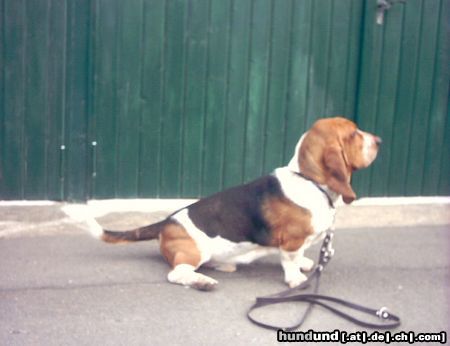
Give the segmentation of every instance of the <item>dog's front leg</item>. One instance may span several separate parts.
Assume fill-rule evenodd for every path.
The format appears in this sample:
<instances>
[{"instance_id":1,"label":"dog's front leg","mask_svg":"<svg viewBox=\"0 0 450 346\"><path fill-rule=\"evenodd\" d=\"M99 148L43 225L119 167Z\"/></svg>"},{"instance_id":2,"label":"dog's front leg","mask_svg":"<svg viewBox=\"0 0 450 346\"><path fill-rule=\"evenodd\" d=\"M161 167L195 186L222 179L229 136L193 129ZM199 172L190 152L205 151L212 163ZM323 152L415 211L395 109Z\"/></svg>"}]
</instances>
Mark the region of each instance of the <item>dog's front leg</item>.
<instances>
[{"instance_id":1,"label":"dog's front leg","mask_svg":"<svg viewBox=\"0 0 450 346\"><path fill-rule=\"evenodd\" d=\"M313 266L313 261L305 257L304 256L304 247L300 247L297 251L287 251L280 248L281 258L281 264L283 268L285 276L285 281L291 288L299 285L308 278L301 272L301 269L310 270Z\"/></svg>"}]
</instances>

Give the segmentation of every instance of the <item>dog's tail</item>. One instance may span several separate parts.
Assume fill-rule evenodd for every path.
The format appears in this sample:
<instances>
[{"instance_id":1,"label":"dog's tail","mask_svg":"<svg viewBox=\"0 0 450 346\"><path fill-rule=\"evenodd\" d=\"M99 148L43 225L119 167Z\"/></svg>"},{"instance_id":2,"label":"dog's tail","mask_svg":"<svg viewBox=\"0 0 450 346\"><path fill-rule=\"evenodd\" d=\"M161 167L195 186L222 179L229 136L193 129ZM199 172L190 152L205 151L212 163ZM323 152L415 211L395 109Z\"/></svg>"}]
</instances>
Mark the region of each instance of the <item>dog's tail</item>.
<instances>
[{"instance_id":1,"label":"dog's tail","mask_svg":"<svg viewBox=\"0 0 450 346\"><path fill-rule=\"evenodd\" d=\"M103 231L99 238L104 241L110 243L123 243L141 241L150 240L158 238L160 233L163 228L165 221L160 222L131 230L124 231L120 231L102 230Z\"/></svg>"},{"instance_id":2,"label":"dog's tail","mask_svg":"<svg viewBox=\"0 0 450 346\"><path fill-rule=\"evenodd\" d=\"M90 211L88 206L84 205L69 205L63 208L63 211L72 218L80 222L85 222L88 226L90 232L94 237L109 243L123 243L150 240L155 239L159 237L159 233L163 230L166 220L131 230L123 231L117 231L105 230L96 220Z\"/></svg>"}]
</instances>

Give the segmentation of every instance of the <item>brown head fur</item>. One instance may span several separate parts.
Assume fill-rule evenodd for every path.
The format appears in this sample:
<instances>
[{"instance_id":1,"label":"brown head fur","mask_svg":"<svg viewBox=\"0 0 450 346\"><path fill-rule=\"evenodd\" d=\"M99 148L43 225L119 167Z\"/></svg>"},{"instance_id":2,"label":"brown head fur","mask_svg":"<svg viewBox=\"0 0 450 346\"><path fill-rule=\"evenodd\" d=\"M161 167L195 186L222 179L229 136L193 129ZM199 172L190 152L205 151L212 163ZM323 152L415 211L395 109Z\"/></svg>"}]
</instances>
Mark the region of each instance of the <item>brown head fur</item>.
<instances>
[{"instance_id":1,"label":"brown head fur","mask_svg":"<svg viewBox=\"0 0 450 346\"><path fill-rule=\"evenodd\" d=\"M298 155L299 165L302 173L320 184L326 185L332 190L342 195L345 203L350 203L357 197L350 184L353 171L359 169L366 167L375 159L378 149L378 144L382 141L377 137L359 130L353 122L345 118L338 117L318 120L307 133L303 141Z\"/></svg>"}]
</instances>

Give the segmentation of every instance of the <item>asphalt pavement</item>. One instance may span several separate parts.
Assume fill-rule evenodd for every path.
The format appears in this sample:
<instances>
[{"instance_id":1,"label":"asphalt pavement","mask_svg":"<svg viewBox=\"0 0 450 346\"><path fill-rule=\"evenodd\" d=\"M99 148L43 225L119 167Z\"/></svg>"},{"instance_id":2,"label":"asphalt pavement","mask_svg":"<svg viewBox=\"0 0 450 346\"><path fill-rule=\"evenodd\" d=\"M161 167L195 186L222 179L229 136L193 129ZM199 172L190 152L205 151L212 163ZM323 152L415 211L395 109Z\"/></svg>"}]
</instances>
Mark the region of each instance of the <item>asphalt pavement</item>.
<instances>
[{"instance_id":1,"label":"asphalt pavement","mask_svg":"<svg viewBox=\"0 0 450 346\"><path fill-rule=\"evenodd\" d=\"M277 333L251 324L246 318L246 312L257 296L278 292L286 288L278 258L274 256L240 267L232 274L206 269L200 271L220 281L217 290L210 292L202 292L169 283L165 279L169 268L159 254L158 243L154 241L122 245L105 244L91 237L82 224L68 218L61 210L61 204L38 205L0 204L0 345L277 345ZM449 204L435 206L404 206L394 223L391 207L355 207L343 210L335 235L334 245L336 254L322 276L319 292L377 308L385 306L401 317L402 325L390 333L438 333L442 336L450 331L450 223L446 222ZM315 307L300 331L338 331L374 333L374 331L354 325L319 307ZM130 224L138 224L162 218L167 211L150 213L124 212L103 215L102 223L126 228ZM257 312L259 317L269 321L284 323L296 320L304 307L291 303ZM316 259L318 246L307 251L307 256ZM352 213L364 221L357 223L348 219ZM382 220L385 215L390 220L390 225L373 219Z\"/></svg>"}]
</instances>

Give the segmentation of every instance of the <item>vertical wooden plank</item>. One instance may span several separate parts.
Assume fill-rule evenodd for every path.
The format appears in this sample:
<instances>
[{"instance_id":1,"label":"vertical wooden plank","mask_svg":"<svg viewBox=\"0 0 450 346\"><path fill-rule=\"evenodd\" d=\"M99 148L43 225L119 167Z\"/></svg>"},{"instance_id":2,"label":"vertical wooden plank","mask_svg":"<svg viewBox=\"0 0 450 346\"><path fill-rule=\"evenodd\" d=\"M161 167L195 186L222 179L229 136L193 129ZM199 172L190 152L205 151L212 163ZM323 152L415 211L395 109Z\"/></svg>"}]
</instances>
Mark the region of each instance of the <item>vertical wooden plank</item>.
<instances>
[{"instance_id":1,"label":"vertical wooden plank","mask_svg":"<svg viewBox=\"0 0 450 346\"><path fill-rule=\"evenodd\" d=\"M63 187L61 173L61 146L63 142L62 134L63 130L62 120L65 115L64 113L65 109L64 105L65 95L66 29L66 1L51 0L49 4L49 20L48 33L49 41L48 50L47 75L48 85L46 95L46 99L48 115L48 120L47 159L47 170L46 174L48 190L47 193L48 198L54 200L63 200Z\"/></svg>"},{"instance_id":2,"label":"vertical wooden plank","mask_svg":"<svg viewBox=\"0 0 450 346\"><path fill-rule=\"evenodd\" d=\"M208 195L221 189L223 184L223 175L224 132L226 109L227 75L229 36L229 1L217 0L211 0L209 33L208 42L208 82L205 124L204 153L202 179L202 195Z\"/></svg>"},{"instance_id":3,"label":"vertical wooden plank","mask_svg":"<svg viewBox=\"0 0 450 346\"><path fill-rule=\"evenodd\" d=\"M429 121L426 145L425 160L423 170L422 195L448 195L450 191L446 190L440 191L439 186L439 179L447 180L447 186L450 179L450 174L442 174L446 170L441 168L441 161L449 161L450 155L450 149L445 144L446 121L449 122L448 106L450 69L448 64L449 48L449 42L446 36L447 17L444 15L449 13L448 1L441 1L441 9L436 14L438 23L437 44L436 55L434 64L433 81L429 113ZM448 5L444 7L444 2Z\"/></svg>"},{"instance_id":4,"label":"vertical wooden plank","mask_svg":"<svg viewBox=\"0 0 450 346\"><path fill-rule=\"evenodd\" d=\"M450 70L448 60L450 50L450 46L446 32L450 11L450 5L448 1L440 1L440 6L434 14L437 21L436 46L431 95L429 114L429 121L425 157L425 163L423 168L422 195L434 195L438 194L447 195L450 193L449 189L441 191L439 191L439 182L440 178L447 180L447 188L450 177L449 173L443 175L441 171L441 160L447 161L450 157L448 145L445 148L445 134L446 120L448 121L449 84ZM445 167L442 171L445 172Z\"/></svg>"},{"instance_id":5,"label":"vertical wooden plank","mask_svg":"<svg viewBox=\"0 0 450 346\"><path fill-rule=\"evenodd\" d=\"M87 129L86 138L87 144L86 183L86 198L89 199L93 198L95 192L96 176L97 145L96 132L96 126L95 99L97 83L96 82L96 57L99 46L98 45L96 34L98 31L98 0L89 0L88 22L89 22L87 37L88 44L87 51L88 55L87 60L87 67L86 71L87 75L87 84L86 89L87 99L87 103L86 107L87 111Z\"/></svg>"},{"instance_id":6,"label":"vertical wooden plank","mask_svg":"<svg viewBox=\"0 0 450 346\"><path fill-rule=\"evenodd\" d=\"M401 196L405 194L405 176L407 175L408 163L408 149L410 145L411 137L411 117L415 95L417 69L420 31L421 12L422 12L421 0L413 0L408 3L404 10L404 19L400 52L399 72L397 76L399 84L396 103L395 115L393 116L392 133L392 140L389 144L389 147L383 144L382 152L389 151L391 155L390 162L390 169L388 177L388 190L390 195Z\"/></svg>"},{"instance_id":7,"label":"vertical wooden plank","mask_svg":"<svg viewBox=\"0 0 450 346\"><path fill-rule=\"evenodd\" d=\"M26 54L26 13L25 0L17 1L6 1L4 8L4 45L5 49L4 60L4 85L4 125L2 145L2 151L3 167L1 183L2 187L1 192L1 198L6 199L20 199L24 197L23 191L25 171L24 142L25 90L25 81L26 79L24 58Z\"/></svg>"},{"instance_id":8,"label":"vertical wooden plank","mask_svg":"<svg viewBox=\"0 0 450 346\"><path fill-rule=\"evenodd\" d=\"M204 129L206 113L205 110L207 62L208 44L208 25L210 9L210 4L208 0L202 0L200 1L191 1L189 4L188 25L187 32L188 38L187 47L185 93L184 118L183 146L182 187L182 195L186 197L197 197L201 196L202 176L203 151L204 143Z\"/></svg>"},{"instance_id":9,"label":"vertical wooden plank","mask_svg":"<svg viewBox=\"0 0 450 346\"><path fill-rule=\"evenodd\" d=\"M248 89L250 41L250 33L252 0L232 0L231 18L230 45L229 51L228 90L225 142L224 155L224 187L228 187L236 185L243 181L243 170L245 159L244 154L245 132L245 125L248 97Z\"/></svg>"},{"instance_id":10,"label":"vertical wooden plank","mask_svg":"<svg viewBox=\"0 0 450 346\"><path fill-rule=\"evenodd\" d=\"M273 16L271 42L268 90L267 105L267 113L265 121L264 151L263 166L263 174L269 173L275 168L283 164L283 159L285 128L287 85L288 79L290 31L292 16L292 1L284 1L280 3L272 3L272 8Z\"/></svg>"},{"instance_id":11,"label":"vertical wooden plank","mask_svg":"<svg viewBox=\"0 0 450 346\"><path fill-rule=\"evenodd\" d=\"M161 123L164 116L162 112L163 108L164 82L164 64L165 54L164 49L165 29L165 14L166 2L163 0L146 0L144 3L144 15L143 55L141 84L143 104L141 123L142 133L140 147L140 196L159 196L160 168L162 158L161 157L160 145L162 140L161 127Z\"/></svg>"},{"instance_id":12,"label":"vertical wooden plank","mask_svg":"<svg viewBox=\"0 0 450 346\"><path fill-rule=\"evenodd\" d=\"M327 65L328 70L328 74L326 78L326 91L323 115L330 115L343 114L343 106L345 99L345 88L343 87L346 79L346 69L348 46L349 44L348 27L351 23L350 16L350 1L331 1L329 32L330 37L329 50L329 61Z\"/></svg>"},{"instance_id":13,"label":"vertical wooden plank","mask_svg":"<svg viewBox=\"0 0 450 346\"><path fill-rule=\"evenodd\" d=\"M332 1L324 2L313 2L313 12L312 10L313 25L312 29L310 70L309 83L307 116L306 121L306 126L308 129L317 118L326 116L325 109L329 68L329 62L331 38L331 19L333 14Z\"/></svg>"},{"instance_id":14,"label":"vertical wooden plank","mask_svg":"<svg viewBox=\"0 0 450 346\"><path fill-rule=\"evenodd\" d=\"M6 55L5 50L5 0L0 0L0 199L3 194L3 186L2 182L3 178L3 173L2 173L5 163L3 160L4 153L3 152L4 142L3 144L4 134L5 112L4 95L5 97L5 61L4 56Z\"/></svg>"},{"instance_id":15,"label":"vertical wooden plank","mask_svg":"<svg viewBox=\"0 0 450 346\"><path fill-rule=\"evenodd\" d=\"M128 6L126 2L120 1L116 1L114 8L116 16L116 29L115 33L116 35L115 40L117 41L115 47L115 63L113 72L114 76L114 90L113 95L114 99L112 101L114 105L114 119L112 119L115 124L115 132L108 135L114 135L114 154L113 158L115 167L116 174L114 178L114 194L116 198L120 196L120 190L119 186L120 176L119 172L120 168L119 160L121 140L121 130L120 126L124 110L126 107L124 96L126 92L123 87L121 68L123 66L121 49L122 47L120 37L122 37L124 15L123 17L124 6Z\"/></svg>"},{"instance_id":16,"label":"vertical wooden plank","mask_svg":"<svg viewBox=\"0 0 450 346\"><path fill-rule=\"evenodd\" d=\"M349 21L348 31L347 35L349 39L347 47L348 51L347 55L345 91L345 100L343 113L354 120L357 120L358 114L357 115L358 93L358 84L360 75L361 63L362 42L364 23L364 2L357 0L351 0L349 11L350 12L348 21Z\"/></svg>"},{"instance_id":17,"label":"vertical wooden plank","mask_svg":"<svg viewBox=\"0 0 450 346\"><path fill-rule=\"evenodd\" d=\"M284 152L285 160L288 162L294 153L295 146L302 133L305 131L308 98L309 70L310 61L311 57L309 53L311 48L312 14L312 0L304 1L293 1L293 13L290 48L290 68L288 90L289 93L287 103L285 146Z\"/></svg>"},{"instance_id":18,"label":"vertical wooden plank","mask_svg":"<svg viewBox=\"0 0 450 346\"><path fill-rule=\"evenodd\" d=\"M244 169L244 180L248 181L262 174L263 151L264 119L266 108L266 103L268 83L268 67L270 43L271 25L271 1L267 0L253 1L252 16L251 22L252 27L250 49L249 83L247 116L246 125L245 160Z\"/></svg>"},{"instance_id":19,"label":"vertical wooden plank","mask_svg":"<svg viewBox=\"0 0 450 346\"><path fill-rule=\"evenodd\" d=\"M187 6L187 2L180 0L175 1L168 1L166 14L167 18L166 26L165 59L166 67L164 84L165 84L164 94L163 111L164 117L163 121L161 154L162 156L160 169L161 169L160 183L161 189L160 196L165 197L176 197L180 196L181 184L180 180L182 132L184 99L185 59L185 30Z\"/></svg>"},{"instance_id":20,"label":"vertical wooden plank","mask_svg":"<svg viewBox=\"0 0 450 346\"><path fill-rule=\"evenodd\" d=\"M142 0L134 0L126 2L121 1L118 9L121 17L121 21L120 30L117 38L119 42L117 92L117 105L116 109L118 120L117 172L117 192L120 196L127 197L137 197L138 181L140 118L141 105L140 94L141 68L141 53L143 6Z\"/></svg>"},{"instance_id":21,"label":"vertical wooden plank","mask_svg":"<svg viewBox=\"0 0 450 346\"><path fill-rule=\"evenodd\" d=\"M376 6L372 6L366 1L364 11L364 15L365 19L361 58L360 79L358 90L357 120L359 127L366 130L375 132L378 100L381 78L380 71L382 63L382 49L383 27L375 24ZM359 196L360 197L369 195L372 167L365 171L359 172L353 176L353 185ZM383 148L379 154L383 156ZM374 165L378 164L378 158ZM378 135L383 136L380 132Z\"/></svg>"},{"instance_id":22,"label":"vertical wooden plank","mask_svg":"<svg viewBox=\"0 0 450 346\"><path fill-rule=\"evenodd\" d=\"M450 195L450 169L449 171L450 145L449 141L450 133L450 115L448 107L448 87L450 72L448 61L450 50L450 46L446 31L448 24L450 9L450 3L447 1L441 1L439 11L436 15L438 16L438 28L436 57L433 81L433 86L431 104L430 108L428 136L426 146L426 162L424 166L422 189L422 194L427 195Z\"/></svg>"},{"instance_id":23,"label":"vertical wooden plank","mask_svg":"<svg viewBox=\"0 0 450 346\"><path fill-rule=\"evenodd\" d=\"M380 83L377 90L378 98L376 106L376 124L375 128L369 128L366 130L376 133L383 138L384 143L383 147L390 148L393 134L392 129L395 113L395 106L398 88L399 62L401 42L401 34L403 11L403 6L394 6L389 12L389 18L387 18L383 27L384 33L381 51L382 51L381 62L379 69ZM376 164L371 167L372 176L370 186L370 195L385 196L387 193L387 178L389 175L389 169L391 150L381 150L377 158Z\"/></svg>"},{"instance_id":24,"label":"vertical wooden plank","mask_svg":"<svg viewBox=\"0 0 450 346\"><path fill-rule=\"evenodd\" d=\"M447 100L446 123L444 130L444 137L443 144L440 161L440 167L436 167L435 169L440 169L440 175L438 185L438 190L437 194L439 195L448 196L450 193L450 160L448 159L450 156L450 108ZM446 55L448 58L448 53Z\"/></svg>"},{"instance_id":25,"label":"vertical wooden plank","mask_svg":"<svg viewBox=\"0 0 450 346\"><path fill-rule=\"evenodd\" d=\"M48 6L48 1L41 2L27 2L26 11L27 31L25 64L26 68L25 99L25 152L26 162L24 196L27 199L38 199L46 198L46 192L47 188L46 183L47 155L46 151L47 123L47 112L48 112L46 100L47 80L48 42L47 36L49 19Z\"/></svg>"},{"instance_id":26,"label":"vertical wooden plank","mask_svg":"<svg viewBox=\"0 0 450 346\"><path fill-rule=\"evenodd\" d=\"M95 35L96 44L98 48L96 52L94 67L95 72L94 101L95 126L96 156L94 171L96 172L95 178L93 195L97 198L110 198L116 196L116 187L115 185L117 173L116 159L117 139L116 135L117 131L116 97L117 51L118 40L117 39L117 20L118 12L116 6L116 2L107 0L96 0L97 24L97 31Z\"/></svg>"},{"instance_id":27,"label":"vertical wooden plank","mask_svg":"<svg viewBox=\"0 0 450 346\"><path fill-rule=\"evenodd\" d=\"M89 9L89 0L82 0L75 2L68 2L67 39L67 54L66 107L65 111L66 115L66 165L65 169L66 181L66 198L69 200L82 200L86 199L87 146L87 122L88 118L87 111L87 95L86 95L88 79L87 73L88 63L87 59L88 55Z\"/></svg>"},{"instance_id":28,"label":"vertical wooden plank","mask_svg":"<svg viewBox=\"0 0 450 346\"><path fill-rule=\"evenodd\" d=\"M426 150L427 136L432 87L433 83L433 73L435 61L437 38L439 7L439 2L435 1L423 1L422 24L421 28L420 47L418 54L418 71L413 113L413 122L411 132L411 140L409 148L409 153L408 168L406 178L405 193L408 195L419 195L422 193L423 173L423 168L426 162L425 154Z\"/></svg>"},{"instance_id":29,"label":"vertical wooden plank","mask_svg":"<svg viewBox=\"0 0 450 346\"><path fill-rule=\"evenodd\" d=\"M140 154L141 155L140 178L140 186L141 196L159 196L159 190L161 155L160 156L161 133L163 94L164 60L165 10L165 1L161 0L147 0L144 4L145 19L144 20L143 60L142 89L142 96L144 104L141 122L142 130Z\"/></svg>"},{"instance_id":30,"label":"vertical wooden plank","mask_svg":"<svg viewBox=\"0 0 450 346\"><path fill-rule=\"evenodd\" d=\"M329 71L327 79L327 90L326 94L324 115L345 115L351 117L353 116L353 108L349 114L347 106L349 97L354 102L356 76L357 67L355 61L358 55L358 50L354 43L356 37L358 39L361 31L356 15L362 15L356 9L352 9L354 2L350 0L333 1L332 5L330 29L330 47L328 67Z\"/></svg>"}]
</instances>

